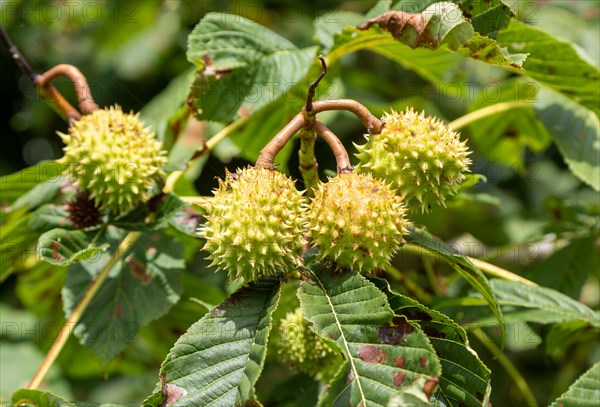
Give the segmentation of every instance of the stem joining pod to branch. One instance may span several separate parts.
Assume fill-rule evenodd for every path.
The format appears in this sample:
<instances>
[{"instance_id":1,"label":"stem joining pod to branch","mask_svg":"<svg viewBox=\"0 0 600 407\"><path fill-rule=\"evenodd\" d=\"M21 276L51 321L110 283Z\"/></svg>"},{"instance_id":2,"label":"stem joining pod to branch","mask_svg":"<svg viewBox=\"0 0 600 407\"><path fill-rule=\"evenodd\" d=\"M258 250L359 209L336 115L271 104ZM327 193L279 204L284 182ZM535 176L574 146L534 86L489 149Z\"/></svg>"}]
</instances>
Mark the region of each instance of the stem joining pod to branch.
<instances>
[{"instance_id":1,"label":"stem joining pod to branch","mask_svg":"<svg viewBox=\"0 0 600 407\"><path fill-rule=\"evenodd\" d=\"M67 64L61 64L52 68L46 72L40 75L35 79L34 84L37 88L48 90L51 82L56 78L62 75L68 77L73 84L76 92L79 106L83 114L88 114L98 110L98 106L93 99L90 88L85 77L75 66ZM71 105L65 106L66 101L56 90L57 96L54 91L50 91L51 94L56 96L55 101L70 119L74 112L65 110L63 106L67 109L70 108L74 110Z\"/></svg>"},{"instance_id":2,"label":"stem joining pod to branch","mask_svg":"<svg viewBox=\"0 0 600 407\"><path fill-rule=\"evenodd\" d=\"M335 155L338 173L345 173L353 171L348 154L340 140L331 130L315 117L320 112L335 110L346 110L355 114L371 134L378 133L382 130L384 123L373 115L365 106L354 100L348 99L329 100L313 102L316 88L327 72L327 66L323 56L319 56L322 68L322 72L315 81L309 85L306 103L301 112L296 115L263 149L256 162L256 166L273 170L275 156L295 134L302 129L300 156L301 161L300 170L309 190L313 187L318 177L316 170L318 165L314 156L314 133L318 134L328 143Z\"/></svg>"}]
</instances>

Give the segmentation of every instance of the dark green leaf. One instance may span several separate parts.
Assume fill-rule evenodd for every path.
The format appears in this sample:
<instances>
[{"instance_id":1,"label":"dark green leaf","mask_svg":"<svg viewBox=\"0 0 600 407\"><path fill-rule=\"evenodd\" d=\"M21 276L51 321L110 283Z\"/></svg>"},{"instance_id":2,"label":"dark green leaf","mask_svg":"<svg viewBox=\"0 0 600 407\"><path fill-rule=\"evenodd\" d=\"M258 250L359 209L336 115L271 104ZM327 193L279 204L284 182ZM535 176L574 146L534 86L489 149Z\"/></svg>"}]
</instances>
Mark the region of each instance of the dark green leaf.
<instances>
[{"instance_id":1,"label":"dark green leaf","mask_svg":"<svg viewBox=\"0 0 600 407\"><path fill-rule=\"evenodd\" d=\"M600 386L600 362L597 362L574 383L570 386L568 390L557 399L550 407L589 407L600 406L600 396L599 392Z\"/></svg>"},{"instance_id":2,"label":"dark green leaf","mask_svg":"<svg viewBox=\"0 0 600 407\"><path fill-rule=\"evenodd\" d=\"M391 307L396 314L405 316L408 320L418 323L428 337L440 360L442 369L438 399L443 398L446 406L487 406L489 402L489 395L491 391L490 380L491 372L479 358L475 352L469 345L467 334L464 329L445 315L430 309L407 297L392 291L387 281L379 279L373 279L374 284L386 294Z\"/></svg>"},{"instance_id":3,"label":"dark green leaf","mask_svg":"<svg viewBox=\"0 0 600 407\"><path fill-rule=\"evenodd\" d=\"M507 321L537 322L543 324L577 321L582 321L594 327L600 327L600 314L581 303L555 290L549 288L529 285L517 282L494 279L491 282L491 286L500 303L505 310ZM487 325L495 321L486 319L473 323L473 325Z\"/></svg>"},{"instance_id":4,"label":"dark green leaf","mask_svg":"<svg viewBox=\"0 0 600 407\"><path fill-rule=\"evenodd\" d=\"M297 98L286 98L267 106L256 113L251 120L246 123L232 138L233 142L240 148L242 157L251 162L255 162L264 147L278 131L282 129L301 108L305 102ZM282 165L281 170L286 167L293 148L293 143L288 143L278 154L275 160L278 164Z\"/></svg>"},{"instance_id":5,"label":"dark green leaf","mask_svg":"<svg viewBox=\"0 0 600 407\"><path fill-rule=\"evenodd\" d=\"M133 339L141 326L163 315L178 301L182 290L181 277L184 268L183 249L177 240L161 233L144 234L130 247L124 252L114 252L123 233L112 231L108 237L112 249L92 260L69 266L66 282L62 292L65 312L67 316L71 314L94 279L108 263L113 255L119 259L111 269L107 278L96 294L73 331L81 343L90 349L103 363L107 363Z\"/></svg>"},{"instance_id":6,"label":"dark green leaf","mask_svg":"<svg viewBox=\"0 0 600 407\"><path fill-rule=\"evenodd\" d=\"M271 317L279 299L279 283L274 281L265 281L240 289L222 304L193 325L175 344L161 367L161 374L165 375L163 388L172 402L171 407L195 405L235 405L252 399L254 395L254 386L262 369L266 353L266 346L272 321Z\"/></svg>"},{"instance_id":7,"label":"dark green leaf","mask_svg":"<svg viewBox=\"0 0 600 407\"><path fill-rule=\"evenodd\" d=\"M539 102L533 106L537 116L544 124L547 130L555 141L560 151L571 170L574 174L597 191L600 191L600 122L598 118L599 108L593 108L593 112L581 106L570 99L554 91L542 87L538 95ZM596 86L600 88L600 82L596 79ZM572 83L573 79L569 79L567 83ZM583 98L580 102L584 102Z\"/></svg>"},{"instance_id":8,"label":"dark green leaf","mask_svg":"<svg viewBox=\"0 0 600 407\"><path fill-rule=\"evenodd\" d=\"M507 29L499 31L496 39L502 46L507 47L509 52L524 53L530 54L523 65L524 69L519 72L535 79L566 95L573 100L598 114L600 113L600 72L597 67L593 66L576 46L568 41L560 40L540 29L517 21L512 21Z\"/></svg>"},{"instance_id":9,"label":"dark green leaf","mask_svg":"<svg viewBox=\"0 0 600 407\"><path fill-rule=\"evenodd\" d=\"M33 187L14 202L12 206L13 209L17 209L22 207L26 207L31 210L40 206L53 200L59 192L61 184L64 180L64 177L58 177L49 179L38 184ZM50 166L48 168L54 168Z\"/></svg>"},{"instance_id":10,"label":"dark green leaf","mask_svg":"<svg viewBox=\"0 0 600 407\"><path fill-rule=\"evenodd\" d=\"M431 345L417 324L412 323L402 316L395 316L383 293L358 273L346 272L337 275L333 270L317 266L310 281L302 283L298 292L301 307L307 319L313 323L313 329L325 339L335 341L343 353L346 361L328 389L321 394L320 405L361 405L366 406L386 405L394 398L399 397L405 402L428 403L430 395L436 387L441 370L440 363Z\"/></svg>"},{"instance_id":11,"label":"dark green leaf","mask_svg":"<svg viewBox=\"0 0 600 407\"><path fill-rule=\"evenodd\" d=\"M217 13L209 13L198 24L188 38L188 60L196 65L199 69L191 92L197 117L201 119L229 122L241 117L249 116L261 108L285 95L293 86L304 78L312 64L317 48L298 49L294 44L263 26L237 15Z\"/></svg>"}]
</instances>

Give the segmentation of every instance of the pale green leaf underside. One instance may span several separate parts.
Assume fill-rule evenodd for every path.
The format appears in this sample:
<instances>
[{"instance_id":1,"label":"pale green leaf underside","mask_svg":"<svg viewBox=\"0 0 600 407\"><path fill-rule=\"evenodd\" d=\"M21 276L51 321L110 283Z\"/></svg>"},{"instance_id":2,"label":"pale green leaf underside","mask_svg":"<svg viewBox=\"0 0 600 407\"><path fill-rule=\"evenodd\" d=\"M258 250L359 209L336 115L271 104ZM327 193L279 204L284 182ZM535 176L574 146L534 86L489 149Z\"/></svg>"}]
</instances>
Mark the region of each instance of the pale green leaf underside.
<instances>
[{"instance_id":1,"label":"pale green leaf underside","mask_svg":"<svg viewBox=\"0 0 600 407\"><path fill-rule=\"evenodd\" d=\"M535 322L544 324L575 321L582 321L596 328L600 327L600 314L581 303L555 290L539 286L533 286L517 282L495 279L491 281L491 286L506 314L507 320ZM489 319L484 319L470 325L485 325L495 322Z\"/></svg>"},{"instance_id":2,"label":"pale green leaf underside","mask_svg":"<svg viewBox=\"0 0 600 407\"><path fill-rule=\"evenodd\" d=\"M210 406L227 406L240 404L253 397L254 386L260 374L266 354L266 347L272 320L272 314L277 305L279 297L279 283L274 281L265 281L240 289L227 300L189 328L187 332L178 339L163 363L161 373L166 375L166 383L182 395L170 407L195 405Z\"/></svg>"},{"instance_id":3,"label":"pale green leaf underside","mask_svg":"<svg viewBox=\"0 0 600 407\"><path fill-rule=\"evenodd\" d=\"M550 407L591 407L600 406L600 362L597 362L574 383L570 387L567 391L558 398Z\"/></svg>"},{"instance_id":4,"label":"pale green leaf underside","mask_svg":"<svg viewBox=\"0 0 600 407\"><path fill-rule=\"evenodd\" d=\"M404 317L395 317L384 294L359 274L353 273L334 274L332 270L318 270L312 277L312 281L302 283L298 293L302 309L307 319L313 323L313 329L324 338L335 341L343 352L346 362L336 378L321 395L320 405L342 405L385 406L395 395L405 400L427 402L428 398L424 388L435 388L436 379L441 373L440 363L426 337L417 325L409 323Z\"/></svg>"}]
</instances>

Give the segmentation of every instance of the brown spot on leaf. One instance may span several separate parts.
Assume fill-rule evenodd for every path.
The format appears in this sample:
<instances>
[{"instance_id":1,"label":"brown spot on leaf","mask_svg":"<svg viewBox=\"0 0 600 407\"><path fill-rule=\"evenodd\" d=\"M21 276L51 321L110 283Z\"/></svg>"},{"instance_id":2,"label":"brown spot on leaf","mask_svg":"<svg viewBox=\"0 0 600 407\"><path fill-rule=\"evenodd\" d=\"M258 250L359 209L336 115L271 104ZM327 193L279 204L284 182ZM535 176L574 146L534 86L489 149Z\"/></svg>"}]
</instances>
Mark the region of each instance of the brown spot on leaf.
<instances>
[{"instance_id":1,"label":"brown spot on leaf","mask_svg":"<svg viewBox=\"0 0 600 407\"><path fill-rule=\"evenodd\" d=\"M116 305L115 313L117 317L118 318L122 318L124 311L123 304L120 302L119 301Z\"/></svg>"},{"instance_id":2,"label":"brown spot on leaf","mask_svg":"<svg viewBox=\"0 0 600 407\"><path fill-rule=\"evenodd\" d=\"M132 275L140 281L142 285L147 285L151 282L151 278L148 274L144 265L132 256L128 256L126 259L126 263L129 265L129 269Z\"/></svg>"},{"instance_id":3,"label":"brown spot on leaf","mask_svg":"<svg viewBox=\"0 0 600 407\"><path fill-rule=\"evenodd\" d=\"M213 60L212 59L208 53L205 53L202 57L202 59L204 63L205 66L210 66L213 64Z\"/></svg>"},{"instance_id":4,"label":"brown spot on leaf","mask_svg":"<svg viewBox=\"0 0 600 407\"><path fill-rule=\"evenodd\" d=\"M54 260L59 261L63 258L62 257L59 253L58 251L60 250L60 243L56 241L52 241L51 246L52 252L52 256Z\"/></svg>"},{"instance_id":5,"label":"brown spot on leaf","mask_svg":"<svg viewBox=\"0 0 600 407\"><path fill-rule=\"evenodd\" d=\"M434 376L426 380L423 386L423 391L429 399L436 388L439 382L439 378Z\"/></svg>"},{"instance_id":6,"label":"brown spot on leaf","mask_svg":"<svg viewBox=\"0 0 600 407\"><path fill-rule=\"evenodd\" d=\"M403 319L391 326L386 324L378 328L378 335L381 343L385 344L396 345L404 341L407 335L413 332L413 327Z\"/></svg>"},{"instance_id":7,"label":"brown spot on leaf","mask_svg":"<svg viewBox=\"0 0 600 407\"><path fill-rule=\"evenodd\" d=\"M427 360L425 356L421 356L423 357L420 357L419 361L420 367L424 369L425 368L427 364Z\"/></svg>"},{"instance_id":8,"label":"brown spot on leaf","mask_svg":"<svg viewBox=\"0 0 600 407\"><path fill-rule=\"evenodd\" d=\"M362 360L367 363L383 363L387 358L386 353L382 350L373 345L361 345L358 350L358 357Z\"/></svg>"},{"instance_id":9,"label":"brown spot on leaf","mask_svg":"<svg viewBox=\"0 0 600 407\"><path fill-rule=\"evenodd\" d=\"M395 387L398 387L404 384L406 379L405 374L404 372L399 372L393 375L393 383Z\"/></svg>"},{"instance_id":10,"label":"brown spot on leaf","mask_svg":"<svg viewBox=\"0 0 600 407\"><path fill-rule=\"evenodd\" d=\"M161 390L163 398L163 402L158 407L168 407L179 399L187 394L186 390L174 384L166 382L166 373L160 373L161 386Z\"/></svg>"},{"instance_id":11,"label":"brown spot on leaf","mask_svg":"<svg viewBox=\"0 0 600 407\"><path fill-rule=\"evenodd\" d=\"M403 357L401 356L396 356L394 362L395 366L401 368L405 368L405 362Z\"/></svg>"}]
</instances>

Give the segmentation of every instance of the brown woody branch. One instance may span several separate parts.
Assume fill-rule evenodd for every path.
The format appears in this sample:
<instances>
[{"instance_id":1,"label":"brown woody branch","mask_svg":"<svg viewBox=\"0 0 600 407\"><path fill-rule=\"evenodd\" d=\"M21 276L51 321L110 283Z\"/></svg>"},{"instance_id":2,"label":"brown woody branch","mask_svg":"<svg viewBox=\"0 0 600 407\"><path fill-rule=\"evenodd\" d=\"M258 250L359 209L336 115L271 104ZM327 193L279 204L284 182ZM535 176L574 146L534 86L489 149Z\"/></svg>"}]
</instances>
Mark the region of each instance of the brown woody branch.
<instances>
[{"instance_id":1,"label":"brown woody branch","mask_svg":"<svg viewBox=\"0 0 600 407\"><path fill-rule=\"evenodd\" d=\"M384 123L372 114L365 106L354 100L350 99L338 99L336 100L329 100L317 101L313 103L313 109L310 114L316 114L324 111L339 110L346 110L354 113L359 118L370 134L375 134L380 132L384 125Z\"/></svg>"},{"instance_id":2,"label":"brown woody branch","mask_svg":"<svg viewBox=\"0 0 600 407\"><path fill-rule=\"evenodd\" d=\"M67 64L61 64L54 67L37 77L34 82L34 86L47 89L51 82L56 78L60 76L65 76L71 80L75 88L80 109L83 114L88 114L98 110L98 106L93 99L90 88L85 77L75 66Z\"/></svg>"}]
</instances>

